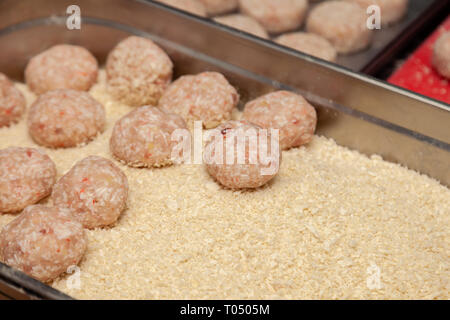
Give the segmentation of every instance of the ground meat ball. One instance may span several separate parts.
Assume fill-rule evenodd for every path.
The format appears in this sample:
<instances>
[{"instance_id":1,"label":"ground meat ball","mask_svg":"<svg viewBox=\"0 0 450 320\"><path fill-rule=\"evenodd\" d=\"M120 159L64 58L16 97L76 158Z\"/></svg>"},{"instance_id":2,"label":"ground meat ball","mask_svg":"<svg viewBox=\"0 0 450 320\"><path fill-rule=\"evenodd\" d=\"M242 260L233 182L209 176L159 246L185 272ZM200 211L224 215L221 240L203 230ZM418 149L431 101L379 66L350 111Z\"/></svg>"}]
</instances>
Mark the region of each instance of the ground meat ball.
<instances>
[{"instance_id":1,"label":"ground meat ball","mask_svg":"<svg viewBox=\"0 0 450 320\"><path fill-rule=\"evenodd\" d=\"M116 158L130 166L137 167L159 167L173 163L171 157L172 149L177 142L171 140L172 132L177 129L186 129L186 125L183 119L177 115L168 113L164 110L150 106L145 106L136 109L126 115L115 123L110 141L110 147L111 151Z\"/></svg>"},{"instance_id":2,"label":"ground meat ball","mask_svg":"<svg viewBox=\"0 0 450 320\"><path fill-rule=\"evenodd\" d=\"M363 9L359 5L342 1L329 1L318 4L311 12L307 21L307 31L320 35L332 43L338 52L345 54L356 52L364 49L370 45L372 38L372 31L368 29L366 24L368 17Z\"/></svg>"},{"instance_id":3,"label":"ground meat ball","mask_svg":"<svg viewBox=\"0 0 450 320\"><path fill-rule=\"evenodd\" d=\"M18 121L24 112L26 106L26 102L24 96L4 74L0 73L0 127L7 126L13 123Z\"/></svg>"},{"instance_id":4,"label":"ground meat ball","mask_svg":"<svg viewBox=\"0 0 450 320\"><path fill-rule=\"evenodd\" d=\"M37 202L50 194L56 178L56 167L52 160L45 154L37 149L31 148L10 147L5 149L0 150L0 213L19 212L27 206Z\"/></svg>"},{"instance_id":5,"label":"ground meat ball","mask_svg":"<svg viewBox=\"0 0 450 320\"><path fill-rule=\"evenodd\" d=\"M82 225L72 216L70 210L53 207L48 207L41 205L34 205L26 208L21 215L5 226L0 234L0 255L5 263L10 266L16 268L41 281L46 282L55 279L61 274L67 271L70 266L77 265L83 256L87 246L87 242Z\"/></svg>"},{"instance_id":6,"label":"ground meat ball","mask_svg":"<svg viewBox=\"0 0 450 320\"><path fill-rule=\"evenodd\" d=\"M317 117L315 109L300 95L286 91L277 91L258 98L246 104L243 115L243 118L264 128L271 128L280 129L280 147L284 150L305 144L311 141L314 134L317 121Z\"/></svg>"},{"instance_id":7,"label":"ground meat ball","mask_svg":"<svg viewBox=\"0 0 450 320\"><path fill-rule=\"evenodd\" d=\"M194 120L202 120L204 128L213 128L225 121L230 119L232 111L236 106L239 100L239 96L235 88L231 86L223 75L215 72L204 72L197 75L190 75L182 76L169 86L159 102L159 106L172 113L178 114L192 127Z\"/></svg>"},{"instance_id":8,"label":"ground meat ball","mask_svg":"<svg viewBox=\"0 0 450 320\"><path fill-rule=\"evenodd\" d=\"M199 0L205 5L208 15L212 16L226 13L232 11L236 9L238 5L238 0Z\"/></svg>"},{"instance_id":9,"label":"ground meat ball","mask_svg":"<svg viewBox=\"0 0 450 320\"><path fill-rule=\"evenodd\" d=\"M450 78L450 31L444 33L439 37L434 46L433 53L432 61L434 66L441 75L445 77Z\"/></svg>"},{"instance_id":10,"label":"ground meat ball","mask_svg":"<svg viewBox=\"0 0 450 320\"><path fill-rule=\"evenodd\" d=\"M97 78L98 70L98 64L96 59L89 51L82 47L78 46L63 44L65 45L56 45L32 58L29 62L25 71L25 76L26 82L30 89L37 94L41 94L51 90L60 89L70 89L86 91L94 84Z\"/></svg>"},{"instance_id":11,"label":"ground meat ball","mask_svg":"<svg viewBox=\"0 0 450 320\"><path fill-rule=\"evenodd\" d=\"M223 16L215 18L214 20L219 23L223 24L254 35L263 38L269 38L269 37L265 29L260 24L260 23L253 18L245 15L239 14L233 14L231 15Z\"/></svg>"},{"instance_id":12,"label":"ground meat ball","mask_svg":"<svg viewBox=\"0 0 450 320\"><path fill-rule=\"evenodd\" d=\"M39 97L33 104L30 109L28 117L28 125L29 133L36 142L44 146L55 148L64 147L74 147L86 143L103 131L105 125L106 119L104 107L86 92L72 90L62 89L47 92Z\"/></svg>"},{"instance_id":13,"label":"ground meat ball","mask_svg":"<svg viewBox=\"0 0 450 320\"><path fill-rule=\"evenodd\" d=\"M84 227L91 229L98 227L107 226L114 223L125 208L128 192L128 183L125 174L111 161L98 156L89 156L79 162L55 184L51 197L55 206L69 208L77 219L82 223Z\"/></svg>"},{"instance_id":14,"label":"ground meat ball","mask_svg":"<svg viewBox=\"0 0 450 320\"><path fill-rule=\"evenodd\" d=\"M228 188L234 189L253 188L257 188L265 184L273 178L278 172L281 159L281 153L276 140L276 147L271 142L271 135L269 130L265 146L267 149L266 157L273 156L265 164L260 154L262 145L261 136L261 128L246 121L229 121L212 130L209 134L214 134L223 138L223 142L219 142L218 138L211 137L206 144L205 149L205 161L207 170L211 176L215 178L219 183ZM239 162L238 157L239 150L236 138L231 138L233 135L248 134L253 130L258 141L256 145L249 142L252 139L245 139L245 152L242 153L244 161ZM234 153L234 158L233 163L227 163L227 153L231 148ZM235 140L232 148L227 147L227 138ZM222 156L218 156L216 152L222 147L223 152ZM252 154L255 160L251 162Z\"/></svg>"},{"instance_id":15,"label":"ground meat ball","mask_svg":"<svg viewBox=\"0 0 450 320\"><path fill-rule=\"evenodd\" d=\"M131 36L121 41L110 53L107 59L106 65L107 81L110 94L116 99L126 104L133 106L156 105L160 97L171 81L172 75L173 65L167 54L151 40L144 38L135 36Z\"/></svg>"},{"instance_id":16,"label":"ground meat ball","mask_svg":"<svg viewBox=\"0 0 450 320\"><path fill-rule=\"evenodd\" d=\"M298 28L302 24L308 8L308 4L307 0L240 0L239 2L240 8L243 13L253 17L270 33L280 33L290 31Z\"/></svg>"},{"instance_id":17,"label":"ground meat ball","mask_svg":"<svg viewBox=\"0 0 450 320\"><path fill-rule=\"evenodd\" d=\"M199 1L201 0L160 0L158 1L163 3L181 10L183 10L193 14L205 17L207 16L206 9L202 2Z\"/></svg>"},{"instance_id":18,"label":"ground meat ball","mask_svg":"<svg viewBox=\"0 0 450 320\"><path fill-rule=\"evenodd\" d=\"M336 50L330 42L322 37L311 33L297 32L293 33L285 34L275 39L276 42L280 44L294 49L325 60L333 62L336 61L337 55Z\"/></svg>"},{"instance_id":19,"label":"ground meat ball","mask_svg":"<svg viewBox=\"0 0 450 320\"><path fill-rule=\"evenodd\" d=\"M387 25L392 24L400 20L404 16L408 9L408 0L346 0L344 1L356 3L361 6L365 10L372 5L378 5L381 10L381 21L382 25Z\"/></svg>"}]
</instances>

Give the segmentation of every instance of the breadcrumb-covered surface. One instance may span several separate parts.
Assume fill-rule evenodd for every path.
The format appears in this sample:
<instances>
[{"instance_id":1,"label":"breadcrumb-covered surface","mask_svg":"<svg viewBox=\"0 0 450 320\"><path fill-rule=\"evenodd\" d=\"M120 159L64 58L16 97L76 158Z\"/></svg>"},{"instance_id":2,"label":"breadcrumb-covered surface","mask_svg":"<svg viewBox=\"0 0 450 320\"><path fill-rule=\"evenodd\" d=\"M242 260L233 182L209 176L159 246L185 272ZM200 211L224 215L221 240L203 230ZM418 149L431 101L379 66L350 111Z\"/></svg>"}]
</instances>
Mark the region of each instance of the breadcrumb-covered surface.
<instances>
[{"instance_id":1,"label":"breadcrumb-covered surface","mask_svg":"<svg viewBox=\"0 0 450 320\"><path fill-rule=\"evenodd\" d=\"M450 251L450 191L432 179L383 160L377 156L368 157L339 146L329 139L316 136L308 146L284 152L279 175L263 188L253 191L233 191L222 189L200 165L180 165L157 169L138 169L125 166L113 160L128 176L130 187L128 206L114 227L87 231L88 249L80 265L80 288L67 289L68 275L55 281L52 286L77 298L185 299L206 298L261 299L354 298L431 298L448 299L450 288L449 271ZM105 105L107 116L106 131L85 147L46 151L56 164L59 176L69 170L76 161L93 154L113 159L109 151L108 142L114 122L132 109L127 106L115 103L106 92L103 71L99 83L91 89L92 95ZM23 119L18 125L0 129L0 148L15 145L36 147L27 133ZM1 227L17 215L3 214L0 218ZM33 98L24 85L18 85L30 102Z\"/></svg>"}]
</instances>

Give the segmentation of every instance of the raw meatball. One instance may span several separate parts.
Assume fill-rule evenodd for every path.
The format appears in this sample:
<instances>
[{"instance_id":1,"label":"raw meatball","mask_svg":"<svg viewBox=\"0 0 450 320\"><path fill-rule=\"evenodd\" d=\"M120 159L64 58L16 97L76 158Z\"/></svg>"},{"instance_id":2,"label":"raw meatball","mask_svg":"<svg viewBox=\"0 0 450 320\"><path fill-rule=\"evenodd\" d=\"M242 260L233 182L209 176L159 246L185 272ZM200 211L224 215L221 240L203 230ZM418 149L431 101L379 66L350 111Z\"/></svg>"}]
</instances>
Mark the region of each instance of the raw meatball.
<instances>
[{"instance_id":1,"label":"raw meatball","mask_svg":"<svg viewBox=\"0 0 450 320\"><path fill-rule=\"evenodd\" d=\"M308 8L308 4L307 0L240 0L239 3L242 13L246 14L254 18L270 33L280 33L290 31L296 29L302 25L305 16Z\"/></svg>"},{"instance_id":2,"label":"raw meatball","mask_svg":"<svg viewBox=\"0 0 450 320\"><path fill-rule=\"evenodd\" d=\"M445 77L450 78L450 30L449 32L444 33L439 37L434 46L433 53L432 61L434 66L441 75Z\"/></svg>"},{"instance_id":3,"label":"raw meatball","mask_svg":"<svg viewBox=\"0 0 450 320\"><path fill-rule=\"evenodd\" d=\"M217 22L225 25L254 35L259 37L268 39L269 37L265 29L253 18L245 15L239 14L231 14L233 15L222 16L213 19Z\"/></svg>"},{"instance_id":4,"label":"raw meatball","mask_svg":"<svg viewBox=\"0 0 450 320\"><path fill-rule=\"evenodd\" d=\"M246 104L243 114L243 118L264 128L272 128L280 130L280 147L284 150L294 147L300 146L310 142L314 134L317 121L317 117L315 109L300 95L286 91L277 91L258 98Z\"/></svg>"},{"instance_id":5,"label":"raw meatball","mask_svg":"<svg viewBox=\"0 0 450 320\"><path fill-rule=\"evenodd\" d=\"M205 17L207 16L206 9L202 2L199 1L201 0L158 0L158 1L163 3L181 10L183 10L193 14Z\"/></svg>"},{"instance_id":6,"label":"raw meatball","mask_svg":"<svg viewBox=\"0 0 450 320\"><path fill-rule=\"evenodd\" d=\"M226 13L232 11L236 9L238 5L238 0L199 0L205 5L208 15L212 16Z\"/></svg>"},{"instance_id":7,"label":"raw meatball","mask_svg":"<svg viewBox=\"0 0 450 320\"><path fill-rule=\"evenodd\" d=\"M7 126L18 121L21 117L24 112L26 106L26 102L24 96L4 74L0 73L0 127Z\"/></svg>"},{"instance_id":8,"label":"raw meatball","mask_svg":"<svg viewBox=\"0 0 450 320\"><path fill-rule=\"evenodd\" d=\"M172 75L173 65L167 54L151 40L144 38L135 36L131 36L121 41L110 53L107 59L106 66L107 80L109 91L114 98L126 104L133 106L156 105L159 99L171 81Z\"/></svg>"},{"instance_id":9,"label":"raw meatball","mask_svg":"<svg viewBox=\"0 0 450 320\"><path fill-rule=\"evenodd\" d=\"M115 123L110 141L110 148L113 155L121 161L132 167L161 167L172 163L171 157L172 150L177 142L171 139L172 132L177 129L186 129L186 125L183 119L177 115L168 113L164 110L150 106L145 106L136 109L126 115Z\"/></svg>"},{"instance_id":10,"label":"raw meatball","mask_svg":"<svg viewBox=\"0 0 450 320\"><path fill-rule=\"evenodd\" d=\"M224 121L229 120L233 109L237 106L239 96L234 87L230 85L224 76L215 72L204 72L197 75L187 75L181 77L171 84L161 98L159 106L172 113L178 114L192 127L195 120L202 120L204 128L214 128Z\"/></svg>"},{"instance_id":11,"label":"raw meatball","mask_svg":"<svg viewBox=\"0 0 450 320\"><path fill-rule=\"evenodd\" d=\"M330 42L322 37L311 33L297 32L293 33L285 34L275 39L276 42L280 44L308 54L325 60L333 62L336 61L337 55L336 50Z\"/></svg>"},{"instance_id":12,"label":"raw meatball","mask_svg":"<svg viewBox=\"0 0 450 320\"><path fill-rule=\"evenodd\" d=\"M29 133L36 142L41 145L54 148L67 147L74 147L88 142L103 131L106 120L105 111L102 105L93 98L87 92L63 89L48 92L40 96L33 104L30 109L28 117L28 125Z\"/></svg>"},{"instance_id":13,"label":"raw meatball","mask_svg":"<svg viewBox=\"0 0 450 320\"><path fill-rule=\"evenodd\" d=\"M323 37L330 41L334 46L338 53L348 54L362 50L368 47L372 39L372 31L368 29L366 24L368 17L363 9L357 4L341 1L328 1L318 4L311 12L307 21L307 30Z\"/></svg>"},{"instance_id":14,"label":"raw meatball","mask_svg":"<svg viewBox=\"0 0 450 320\"><path fill-rule=\"evenodd\" d=\"M273 178L278 172L281 159L281 152L278 145L278 141L272 144L270 131L267 132L267 140L261 140L262 133L261 128L246 121L229 121L212 130L210 137L205 147L205 161L207 170L211 176L224 186L232 189L253 188L257 188L265 184ZM247 135L243 143L238 147L238 138L234 137ZM227 152L233 152L234 157L231 164L227 160ZM221 149L223 151L221 157L216 151ZM248 138L249 134L256 138L252 142L252 138ZM227 143L227 139L235 140ZM228 144L232 145L232 148L227 147ZM239 160L239 154L243 157ZM263 153L264 158L260 157ZM267 152L264 152L263 146Z\"/></svg>"},{"instance_id":15,"label":"raw meatball","mask_svg":"<svg viewBox=\"0 0 450 320\"><path fill-rule=\"evenodd\" d=\"M19 212L27 206L37 202L50 194L56 178L56 167L52 160L45 154L37 149L31 148L10 147L5 149L0 150L0 213Z\"/></svg>"},{"instance_id":16,"label":"raw meatball","mask_svg":"<svg viewBox=\"0 0 450 320\"><path fill-rule=\"evenodd\" d=\"M29 62L26 68L25 75L26 82L30 89L37 94L41 94L51 90L60 89L70 89L86 91L95 83L98 73L98 63L94 56L87 50L83 47L63 44L54 46L32 58Z\"/></svg>"},{"instance_id":17,"label":"raw meatball","mask_svg":"<svg viewBox=\"0 0 450 320\"><path fill-rule=\"evenodd\" d=\"M398 21L404 16L408 9L408 0L346 0L344 1L356 3L361 6L365 10L372 5L378 5L381 10L381 21L382 25L386 26L387 25L392 24Z\"/></svg>"},{"instance_id":18,"label":"raw meatball","mask_svg":"<svg viewBox=\"0 0 450 320\"><path fill-rule=\"evenodd\" d=\"M55 184L52 194L53 205L65 208L69 208L77 219L82 223L84 227L91 229L99 227L107 226L114 223L125 208L128 192L128 182L124 173L110 160L97 156L90 156L80 161Z\"/></svg>"},{"instance_id":19,"label":"raw meatball","mask_svg":"<svg viewBox=\"0 0 450 320\"><path fill-rule=\"evenodd\" d=\"M10 266L16 268L33 277L41 281L46 282L54 279L66 271L71 266L77 265L83 256L87 246L87 242L83 227L72 215L70 210L54 207L48 207L41 205L34 205L26 208L22 214L5 226L0 234L0 255L5 263Z\"/></svg>"}]
</instances>

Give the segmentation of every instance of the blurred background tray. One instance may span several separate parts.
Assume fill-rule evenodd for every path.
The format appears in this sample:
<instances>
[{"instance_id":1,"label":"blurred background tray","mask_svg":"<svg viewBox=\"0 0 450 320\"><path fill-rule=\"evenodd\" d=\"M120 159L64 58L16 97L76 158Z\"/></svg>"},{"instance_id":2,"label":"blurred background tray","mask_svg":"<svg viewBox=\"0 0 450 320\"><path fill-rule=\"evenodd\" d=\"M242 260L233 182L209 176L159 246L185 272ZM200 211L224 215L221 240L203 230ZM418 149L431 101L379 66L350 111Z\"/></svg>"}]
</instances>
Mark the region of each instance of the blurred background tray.
<instances>
[{"instance_id":1,"label":"blurred background tray","mask_svg":"<svg viewBox=\"0 0 450 320\"><path fill-rule=\"evenodd\" d=\"M374 38L371 47L363 51L348 55L339 55L336 63L353 71L360 71L371 75L384 65L386 60L393 57L406 44L413 38L418 30L422 29L424 25L434 20L446 10L449 0L410 0L407 14L399 22L389 26L383 27L379 30L374 30ZM321 3L310 3L309 12L316 6ZM305 22L302 27L295 31L305 31ZM231 27L224 26L226 29ZM242 31L232 28L240 32ZM219 24L214 21L213 23Z\"/></svg>"}]
</instances>

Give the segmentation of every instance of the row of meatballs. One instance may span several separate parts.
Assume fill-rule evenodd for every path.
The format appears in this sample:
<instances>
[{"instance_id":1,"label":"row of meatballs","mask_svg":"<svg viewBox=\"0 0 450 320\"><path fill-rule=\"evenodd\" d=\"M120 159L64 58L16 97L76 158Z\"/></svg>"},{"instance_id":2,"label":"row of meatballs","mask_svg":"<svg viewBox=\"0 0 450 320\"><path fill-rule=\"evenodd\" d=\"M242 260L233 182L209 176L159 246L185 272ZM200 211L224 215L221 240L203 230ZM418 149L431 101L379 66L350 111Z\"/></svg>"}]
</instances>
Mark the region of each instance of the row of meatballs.
<instances>
[{"instance_id":1,"label":"row of meatballs","mask_svg":"<svg viewBox=\"0 0 450 320\"><path fill-rule=\"evenodd\" d=\"M374 11L368 9L374 4L380 8L382 30L400 21L407 14L409 6L409 0L321 0L285 0L157 0L163 3L199 16L212 17L216 22L254 35L266 39L271 39L279 44L334 63L338 56L350 54L366 49L373 40L373 32L367 27L367 23ZM440 75L450 79L450 32L444 32L433 47L432 65ZM304 24L306 32L296 30ZM239 13L230 13L239 9Z\"/></svg>"},{"instance_id":2,"label":"row of meatballs","mask_svg":"<svg viewBox=\"0 0 450 320\"><path fill-rule=\"evenodd\" d=\"M296 0L167 0L157 0L163 3L199 16L212 17L217 22L246 32L265 39L272 39L279 44L332 62L336 61L338 54L351 54L365 49L370 46L373 38L373 32L366 26L369 15L366 10L372 5L377 5L380 9L382 28L387 27L401 20L407 12L409 0L332 0L313 5L309 2L316 2L320 1ZM220 16L216 16L238 10L240 12ZM297 30L304 25L306 32Z\"/></svg>"},{"instance_id":3,"label":"row of meatballs","mask_svg":"<svg viewBox=\"0 0 450 320\"><path fill-rule=\"evenodd\" d=\"M243 129L280 128L280 149L287 149L310 142L317 122L315 110L299 95L284 91L270 93L246 104L243 121L230 121L232 111L238 105L239 95L222 74L209 72L181 77L170 85L173 65L166 53L150 40L138 37L129 37L118 44L109 55L106 67L109 91L115 99L132 106L139 106L116 122L110 141L110 149L118 160L135 167L156 167L170 164L173 145L171 135L175 129L187 129L195 120L201 120L205 128L216 130L226 138L234 130ZM0 232L0 258L6 263L42 281L50 281L66 271L71 266L79 263L87 247L87 242L83 227L93 229L113 224L125 208L128 194L127 176L111 161L97 156L91 156L80 161L56 183L56 166L46 154L35 148L10 147L0 151L0 212L23 212ZM104 107L87 92L96 81L98 68L95 58L84 48L67 45L57 45L31 59L25 71L26 83L39 96L29 109L27 122L30 135L40 145L53 148L75 147L87 143L103 131L106 120ZM274 177L278 170L269 174L262 174L261 167L271 165L207 163L208 172L227 188L257 188ZM1 112L2 126L11 125L20 118L25 109L25 98L6 76L1 77L1 106ZM47 206L35 204L50 194L50 200Z\"/></svg>"},{"instance_id":4,"label":"row of meatballs","mask_svg":"<svg viewBox=\"0 0 450 320\"><path fill-rule=\"evenodd\" d=\"M239 101L238 93L222 74L215 72L205 72L195 75L183 76L171 83L173 65L167 54L149 39L133 36L120 42L109 55L106 63L107 87L113 98L128 105L139 106L116 122L110 140L110 150L117 159L128 165L136 167L159 167L170 164L172 151L175 143L170 137L176 129L191 128L194 121L202 121L204 129L233 130L248 126L267 129L272 128L280 130L280 149L287 149L308 143L312 138L317 120L315 109L300 95L285 91L269 93L246 104L242 121L230 122L231 116ZM87 143L104 130L106 119L104 107L87 92L95 81L98 70L95 58L84 48L70 45L57 45L31 59L25 71L26 82L39 97L30 107L27 122L30 135L38 144L52 148L73 147ZM262 177L243 172L241 166L237 164L234 171L227 167L227 173L237 172L228 179L219 177L215 173L222 168L216 164L209 164L207 169L220 183L231 188L256 188L268 181L266 176ZM13 105L24 110L24 99L13 85L9 84L10 89L23 100Z\"/></svg>"}]
</instances>

